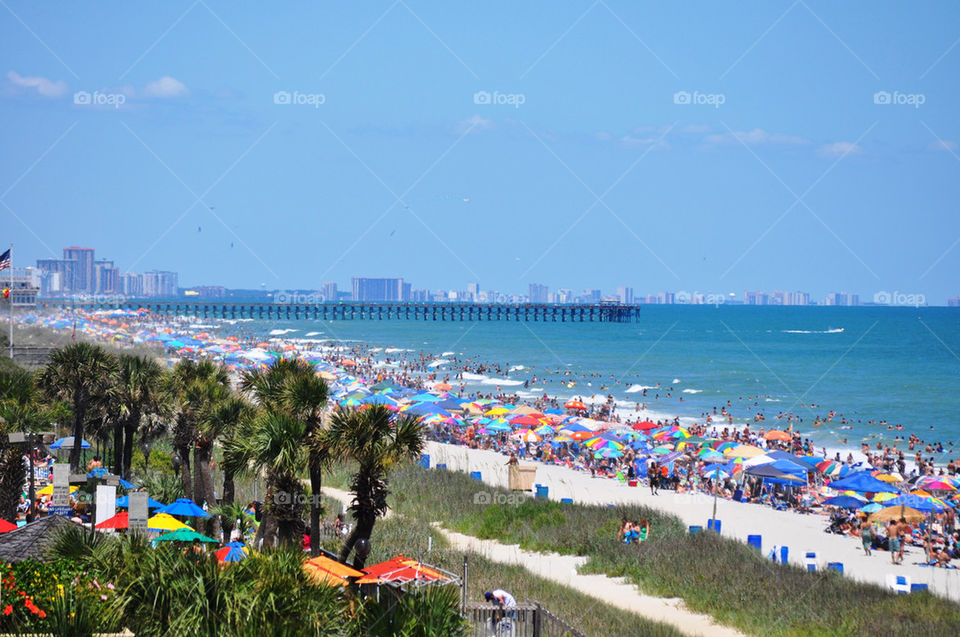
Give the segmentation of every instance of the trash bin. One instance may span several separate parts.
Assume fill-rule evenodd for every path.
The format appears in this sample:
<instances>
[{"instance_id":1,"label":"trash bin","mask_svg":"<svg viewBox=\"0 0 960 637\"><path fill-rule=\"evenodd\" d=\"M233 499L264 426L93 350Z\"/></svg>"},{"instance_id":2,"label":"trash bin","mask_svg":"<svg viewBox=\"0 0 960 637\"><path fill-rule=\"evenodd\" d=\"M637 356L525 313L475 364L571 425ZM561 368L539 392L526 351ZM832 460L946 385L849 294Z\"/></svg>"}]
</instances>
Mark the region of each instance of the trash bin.
<instances>
[{"instance_id":1,"label":"trash bin","mask_svg":"<svg viewBox=\"0 0 960 637\"><path fill-rule=\"evenodd\" d=\"M690 526L689 529L689 534L691 535L702 532L702 527L700 526Z\"/></svg>"},{"instance_id":2,"label":"trash bin","mask_svg":"<svg viewBox=\"0 0 960 637\"><path fill-rule=\"evenodd\" d=\"M421 454L419 463L423 468L430 469L430 454Z\"/></svg>"},{"instance_id":3,"label":"trash bin","mask_svg":"<svg viewBox=\"0 0 960 637\"><path fill-rule=\"evenodd\" d=\"M562 498L561 501L561 503L568 504L573 504L573 499L571 498Z\"/></svg>"},{"instance_id":4,"label":"trash bin","mask_svg":"<svg viewBox=\"0 0 960 637\"><path fill-rule=\"evenodd\" d=\"M837 562L829 562L827 565L827 571L835 571L841 574L844 572L844 567L843 563Z\"/></svg>"},{"instance_id":5,"label":"trash bin","mask_svg":"<svg viewBox=\"0 0 960 637\"><path fill-rule=\"evenodd\" d=\"M513 491L528 491L533 490L537 467L535 466L527 466L516 464L518 465L510 465L508 473L509 489Z\"/></svg>"},{"instance_id":6,"label":"trash bin","mask_svg":"<svg viewBox=\"0 0 960 637\"><path fill-rule=\"evenodd\" d=\"M787 564L789 559L789 550L787 546L781 546L780 553L780 560L782 564Z\"/></svg>"},{"instance_id":7,"label":"trash bin","mask_svg":"<svg viewBox=\"0 0 960 637\"><path fill-rule=\"evenodd\" d=\"M548 499L548 486L544 485L536 485L536 498Z\"/></svg>"},{"instance_id":8,"label":"trash bin","mask_svg":"<svg viewBox=\"0 0 960 637\"><path fill-rule=\"evenodd\" d=\"M748 535L747 540L748 545L757 549L758 551L762 551L762 535Z\"/></svg>"},{"instance_id":9,"label":"trash bin","mask_svg":"<svg viewBox=\"0 0 960 637\"><path fill-rule=\"evenodd\" d=\"M445 463L438 463L436 466L436 468L442 470L446 470L447 468L447 464Z\"/></svg>"},{"instance_id":10,"label":"trash bin","mask_svg":"<svg viewBox=\"0 0 960 637\"><path fill-rule=\"evenodd\" d=\"M928 583L911 583L911 592L926 591L928 590Z\"/></svg>"},{"instance_id":11,"label":"trash bin","mask_svg":"<svg viewBox=\"0 0 960 637\"><path fill-rule=\"evenodd\" d=\"M469 474L471 478L479 481L482 481L481 471L473 471Z\"/></svg>"},{"instance_id":12,"label":"trash bin","mask_svg":"<svg viewBox=\"0 0 960 637\"><path fill-rule=\"evenodd\" d=\"M709 519L708 522L707 528L719 534L721 531L721 526L722 524L720 520L713 519Z\"/></svg>"}]
</instances>

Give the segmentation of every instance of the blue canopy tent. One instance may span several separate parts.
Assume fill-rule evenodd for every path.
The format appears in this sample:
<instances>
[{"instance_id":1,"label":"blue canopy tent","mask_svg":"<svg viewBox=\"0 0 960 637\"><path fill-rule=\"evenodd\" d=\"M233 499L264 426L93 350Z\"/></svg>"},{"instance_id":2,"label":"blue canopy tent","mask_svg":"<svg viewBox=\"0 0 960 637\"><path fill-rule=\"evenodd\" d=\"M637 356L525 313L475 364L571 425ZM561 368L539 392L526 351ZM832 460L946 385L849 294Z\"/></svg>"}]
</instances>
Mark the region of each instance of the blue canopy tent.
<instances>
[{"instance_id":1,"label":"blue canopy tent","mask_svg":"<svg viewBox=\"0 0 960 637\"><path fill-rule=\"evenodd\" d=\"M862 471L857 473L851 474L846 477L830 482L827 486L833 489L843 491L848 490L865 493L900 493L899 489L877 479L868 471Z\"/></svg>"},{"instance_id":2,"label":"blue canopy tent","mask_svg":"<svg viewBox=\"0 0 960 637\"><path fill-rule=\"evenodd\" d=\"M50 445L50 449L72 449L74 446L74 437L71 436L59 439ZM81 449L87 449L91 448L90 443L85 440L81 440Z\"/></svg>"}]
</instances>

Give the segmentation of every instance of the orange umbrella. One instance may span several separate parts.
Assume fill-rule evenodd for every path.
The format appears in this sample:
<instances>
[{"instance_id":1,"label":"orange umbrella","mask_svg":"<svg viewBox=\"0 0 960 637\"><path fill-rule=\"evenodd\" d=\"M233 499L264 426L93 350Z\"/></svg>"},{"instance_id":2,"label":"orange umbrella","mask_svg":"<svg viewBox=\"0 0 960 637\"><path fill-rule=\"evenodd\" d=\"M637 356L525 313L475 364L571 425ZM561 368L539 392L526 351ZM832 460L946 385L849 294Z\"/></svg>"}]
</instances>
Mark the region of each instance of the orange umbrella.
<instances>
[{"instance_id":1,"label":"orange umbrella","mask_svg":"<svg viewBox=\"0 0 960 637\"><path fill-rule=\"evenodd\" d=\"M769 430L764 436L765 440L769 440L790 441L792 436L789 433L779 430Z\"/></svg>"},{"instance_id":2,"label":"orange umbrella","mask_svg":"<svg viewBox=\"0 0 960 637\"><path fill-rule=\"evenodd\" d=\"M569 433L569 437L575 440L582 441L587 440L596 436L596 433L592 431L578 431L570 434Z\"/></svg>"},{"instance_id":3,"label":"orange umbrella","mask_svg":"<svg viewBox=\"0 0 960 637\"><path fill-rule=\"evenodd\" d=\"M452 389L452 385L442 382L434 385L433 388L437 390L444 391L448 391Z\"/></svg>"},{"instance_id":4,"label":"orange umbrella","mask_svg":"<svg viewBox=\"0 0 960 637\"><path fill-rule=\"evenodd\" d=\"M571 400L564 404L565 408L569 409L573 409L582 411L586 411L587 409L586 405L582 401L578 400Z\"/></svg>"},{"instance_id":5,"label":"orange umbrella","mask_svg":"<svg viewBox=\"0 0 960 637\"><path fill-rule=\"evenodd\" d=\"M356 362L354 360L350 359L345 359L341 361L341 365L349 367L356 366Z\"/></svg>"}]
</instances>

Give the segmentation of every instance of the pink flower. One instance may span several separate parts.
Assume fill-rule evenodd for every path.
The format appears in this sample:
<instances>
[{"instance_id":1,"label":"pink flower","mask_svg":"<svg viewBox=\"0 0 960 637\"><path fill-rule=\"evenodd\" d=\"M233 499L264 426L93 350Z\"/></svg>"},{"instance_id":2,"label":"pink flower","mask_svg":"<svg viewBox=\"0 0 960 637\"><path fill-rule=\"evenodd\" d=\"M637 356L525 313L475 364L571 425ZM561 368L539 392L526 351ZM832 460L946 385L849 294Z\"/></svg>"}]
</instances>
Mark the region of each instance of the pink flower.
<instances>
[{"instance_id":1,"label":"pink flower","mask_svg":"<svg viewBox=\"0 0 960 637\"><path fill-rule=\"evenodd\" d=\"M107 596L105 595L100 595L100 599L103 601L105 601L107 600Z\"/></svg>"},{"instance_id":2,"label":"pink flower","mask_svg":"<svg viewBox=\"0 0 960 637\"><path fill-rule=\"evenodd\" d=\"M106 585L109 590L114 590L115 588L115 586L111 583L109 583Z\"/></svg>"}]
</instances>

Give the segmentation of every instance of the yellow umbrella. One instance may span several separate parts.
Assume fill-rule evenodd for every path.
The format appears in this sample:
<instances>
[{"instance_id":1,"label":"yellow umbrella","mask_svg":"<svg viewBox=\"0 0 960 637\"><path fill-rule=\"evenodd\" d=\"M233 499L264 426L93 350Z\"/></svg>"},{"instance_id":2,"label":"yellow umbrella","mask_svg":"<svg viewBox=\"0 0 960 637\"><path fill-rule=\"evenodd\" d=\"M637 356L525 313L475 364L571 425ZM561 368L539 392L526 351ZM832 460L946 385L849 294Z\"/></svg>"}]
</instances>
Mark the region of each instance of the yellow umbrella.
<instances>
[{"instance_id":1,"label":"yellow umbrella","mask_svg":"<svg viewBox=\"0 0 960 637\"><path fill-rule=\"evenodd\" d=\"M181 529L188 529L193 530L190 526L181 522L169 514L164 513L160 513L148 519L148 529L152 531L173 531Z\"/></svg>"},{"instance_id":2,"label":"yellow umbrella","mask_svg":"<svg viewBox=\"0 0 960 637\"><path fill-rule=\"evenodd\" d=\"M49 496L53 494L53 485L51 484L37 491L36 494L38 496ZM78 490L79 486L70 486L69 489L71 494Z\"/></svg>"},{"instance_id":3,"label":"yellow umbrella","mask_svg":"<svg viewBox=\"0 0 960 637\"><path fill-rule=\"evenodd\" d=\"M504 407L496 407L487 411L485 415L492 416L497 416L509 413L511 413L511 410Z\"/></svg>"},{"instance_id":4,"label":"yellow umbrella","mask_svg":"<svg viewBox=\"0 0 960 637\"><path fill-rule=\"evenodd\" d=\"M899 496L899 494L893 493L877 493L872 500L875 502L883 502L895 498Z\"/></svg>"},{"instance_id":5,"label":"yellow umbrella","mask_svg":"<svg viewBox=\"0 0 960 637\"><path fill-rule=\"evenodd\" d=\"M877 479L887 483L897 483L902 481L897 478L889 474L879 474L875 476Z\"/></svg>"}]
</instances>

